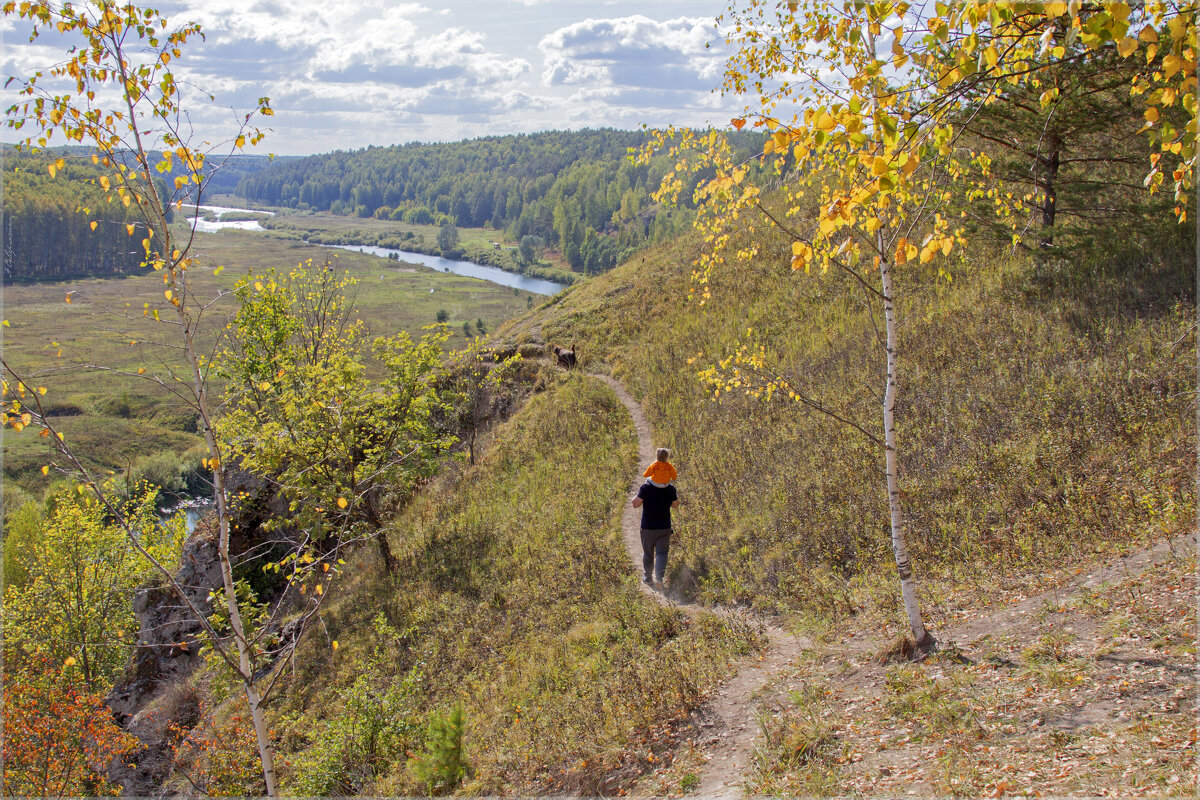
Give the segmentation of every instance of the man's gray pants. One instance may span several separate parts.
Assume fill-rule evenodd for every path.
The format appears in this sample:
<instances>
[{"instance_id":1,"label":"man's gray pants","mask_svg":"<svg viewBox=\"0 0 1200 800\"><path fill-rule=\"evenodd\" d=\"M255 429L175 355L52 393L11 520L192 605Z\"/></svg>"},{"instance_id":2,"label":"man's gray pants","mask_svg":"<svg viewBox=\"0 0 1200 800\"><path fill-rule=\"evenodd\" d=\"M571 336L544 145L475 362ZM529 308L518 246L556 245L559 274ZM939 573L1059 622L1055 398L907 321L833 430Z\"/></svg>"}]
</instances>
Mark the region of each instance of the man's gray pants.
<instances>
[{"instance_id":1,"label":"man's gray pants","mask_svg":"<svg viewBox=\"0 0 1200 800\"><path fill-rule=\"evenodd\" d=\"M643 563L644 575L649 577L653 569L653 579L661 583L665 575L666 566L672 529L642 529L640 530L643 552Z\"/></svg>"}]
</instances>

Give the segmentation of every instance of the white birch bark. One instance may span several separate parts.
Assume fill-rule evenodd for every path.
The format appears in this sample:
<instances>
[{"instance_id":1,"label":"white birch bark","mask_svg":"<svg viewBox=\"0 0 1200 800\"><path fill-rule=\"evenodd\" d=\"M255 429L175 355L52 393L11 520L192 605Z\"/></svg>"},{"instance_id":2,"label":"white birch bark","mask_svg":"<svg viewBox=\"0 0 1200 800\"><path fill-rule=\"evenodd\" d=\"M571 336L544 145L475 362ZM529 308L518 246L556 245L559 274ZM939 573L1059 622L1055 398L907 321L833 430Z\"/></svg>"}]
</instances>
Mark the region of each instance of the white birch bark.
<instances>
[{"instance_id":1,"label":"white birch bark","mask_svg":"<svg viewBox=\"0 0 1200 800\"><path fill-rule=\"evenodd\" d=\"M191 323L181 305L177 307L185 342L185 351L192 371L193 389L205 439L213 465L213 491L218 523L218 554L230 627L238 655L238 676L242 684L253 723L266 789L266 796L274 797L278 795L273 748L266 725L262 702L254 682L254 672L251 660L251 651L237 602L230 552L230 513L225 489L222 456L208 408L207 386L200 364L192 333Z\"/></svg>"},{"instance_id":2,"label":"white birch bark","mask_svg":"<svg viewBox=\"0 0 1200 800\"><path fill-rule=\"evenodd\" d=\"M897 324L891 276L891 261L881 256L885 252L881 233L878 242L881 255L879 265L885 318L887 363L886 386L883 407L887 487L889 504L892 546L901 584L903 602L915 643L920 647L927 647L934 640L924 626L905 540L901 499L898 488L898 464L895 434L894 411L898 389L897 374Z\"/></svg>"}]
</instances>

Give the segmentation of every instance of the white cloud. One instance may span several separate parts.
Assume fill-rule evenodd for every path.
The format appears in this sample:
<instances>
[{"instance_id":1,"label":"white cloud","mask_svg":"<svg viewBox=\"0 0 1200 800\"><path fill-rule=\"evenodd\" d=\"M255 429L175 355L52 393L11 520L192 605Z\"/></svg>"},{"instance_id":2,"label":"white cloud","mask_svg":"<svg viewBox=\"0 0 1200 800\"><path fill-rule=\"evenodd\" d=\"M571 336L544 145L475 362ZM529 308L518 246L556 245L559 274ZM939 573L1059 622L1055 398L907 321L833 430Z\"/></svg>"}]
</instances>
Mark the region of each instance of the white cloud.
<instances>
[{"instance_id":1,"label":"white cloud","mask_svg":"<svg viewBox=\"0 0 1200 800\"><path fill-rule=\"evenodd\" d=\"M664 21L657 21L640 15L608 19L588 19L563 27L544 37L539 44L545 60L544 82L551 85L603 81L612 81L617 78L637 80L637 72L625 68L652 66L653 70L641 74L652 81L667 73L675 73L680 77L709 79L718 72L723 60L720 48L707 47L716 38L713 23L709 18L681 17Z\"/></svg>"},{"instance_id":2,"label":"white cloud","mask_svg":"<svg viewBox=\"0 0 1200 800\"><path fill-rule=\"evenodd\" d=\"M269 96L276 113L265 148L288 154L413 140L446 140L490 134L607 125L723 123L730 115L730 100L711 93L722 73L724 44L712 22L722 2L661 0L649 5L637 0L571 2L535 0L455 0L439 3L386 0L162 0L162 11L174 22L196 20L208 38L194 40L171 66L182 85L215 94L217 103L188 102L201 136L220 139L229 122L252 108L257 97ZM60 61L62 50L47 42L31 46L5 17L5 51L0 57L7 74L24 73ZM646 7L673 18L655 21ZM579 19L589 12L609 19Z\"/></svg>"}]
</instances>

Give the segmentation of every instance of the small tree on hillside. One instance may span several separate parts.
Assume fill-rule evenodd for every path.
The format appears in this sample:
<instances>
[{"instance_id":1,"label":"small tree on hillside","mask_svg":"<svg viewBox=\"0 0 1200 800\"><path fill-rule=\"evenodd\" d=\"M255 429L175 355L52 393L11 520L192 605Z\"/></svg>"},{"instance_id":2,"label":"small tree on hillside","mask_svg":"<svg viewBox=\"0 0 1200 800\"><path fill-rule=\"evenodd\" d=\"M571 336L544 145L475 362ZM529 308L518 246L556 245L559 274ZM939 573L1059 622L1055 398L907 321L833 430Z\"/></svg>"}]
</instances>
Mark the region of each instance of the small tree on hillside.
<instances>
[{"instance_id":1,"label":"small tree on hillside","mask_svg":"<svg viewBox=\"0 0 1200 800\"><path fill-rule=\"evenodd\" d=\"M101 694L111 688L113 678L126 666L138 632L132 602L138 587L155 577L152 566L133 549L125 529L104 518L105 512L93 497L63 488L48 499L48 511L33 530L22 531L23 547L7 556L17 564L6 565L18 579L4 586L3 602L7 667L20 669L26 662L42 660L59 665L71 660L88 691ZM158 517L154 491L144 488L132 499L118 506L138 536L140 544L164 565L177 564L184 535L182 518L163 523Z\"/></svg>"},{"instance_id":2,"label":"small tree on hillside","mask_svg":"<svg viewBox=\"0 0 1200 800\"><path fill-rule=\"evenodd\" d=\"M437 457L453 443L453 437L437 430L431 422L444 403L437 387L442 373L442 346L448 337L441 325L416 342L405 333L368 342L345 292L355 281L326 264L314 269L304 264L283 276L273 272L240 280L235 291L242 304L231 326L229 344L217 355L217 372L227 379L226 410L217 427L221 439L242 468L271 482L288 502L288 518L279 522L304 531L311 540L344 543L360 537L374 537L387 570L395 564L382 529L386 516L385 504L406 501L419 482L433 473Z\"/></svg>"},{"instance_id":3,"label":"small tree on hillside","mask_svg":"<svg viewBox=\"0 0 1200 800\"><path fill-rule=\"evenodd\" d=\"M194 22L174 29L165 17L153 10L99 0L80 3L5 2L4 14L27 21L32 27L31 40L39 40L49 31L64 35L65 58L50 69L15 79L23 99L8 109L8 124L13 130L29 129L22 143L44 148L56 137L92 148L91 160L105 171L96 181L109 202L137 210L145 229L129 223L127 233L145 230L140 245L146 264L163 276L163 300L156 306L147 303L140 316L116 311L123 339L148 347L158 360L135 371L102 364L82 364L82 368L149 381L195 411L212 472L215 528L229 634L223 637L209 621L208 611L192 601L167 567L142 542L138 530L49 419L40 398L47 390L3 361L5 424L17 432L28 426L38 427L59 456L50 466L75 478L125 532L130 544L164 579L202 629L217 661L225 665L240 683L249 706L267 795L277 794L273 747L265 722L262 693L255 668L256 636L243 622L236 591L230 550L231 500L226 490L226 451L218 436L210 386L210 366L204 356L203 322L216 299L197 297L193 277L199 264L192 252L194 229L177 230L170 225L172 211L187 202L196 210L214 170L205 166L217 146L191 144L187 103L170 65L201 30ZM251 121L272 114L267 98L262 98L221 147L231 153L262 140L263 134ZM179 167L173 186L161 188L157 178ZM63 167L65 156L48 166L52 176Z\"/></svg>"}]
</instances>

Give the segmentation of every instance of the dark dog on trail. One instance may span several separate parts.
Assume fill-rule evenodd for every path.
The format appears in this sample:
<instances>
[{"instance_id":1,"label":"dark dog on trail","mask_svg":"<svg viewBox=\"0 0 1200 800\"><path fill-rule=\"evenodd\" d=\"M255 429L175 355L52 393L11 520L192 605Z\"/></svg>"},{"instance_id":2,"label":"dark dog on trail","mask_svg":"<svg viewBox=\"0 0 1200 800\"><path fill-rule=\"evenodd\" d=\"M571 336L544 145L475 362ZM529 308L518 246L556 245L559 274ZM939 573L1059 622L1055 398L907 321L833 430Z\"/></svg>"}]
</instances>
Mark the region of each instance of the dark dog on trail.
<instances>
[{"instance_id":1,"label":"dark dog on trail","mask_svg":"<svg viewBox=\"0 0 1200 800\"><path fill-rule=\"evenodd\" d=\"M574 349L568 350L555 345L553 351L556 357L559 366L566 369L571 369L575 367L577 363L576 353Z\"/></svg>"}]
</instances>

